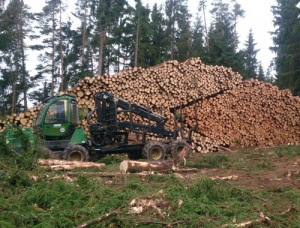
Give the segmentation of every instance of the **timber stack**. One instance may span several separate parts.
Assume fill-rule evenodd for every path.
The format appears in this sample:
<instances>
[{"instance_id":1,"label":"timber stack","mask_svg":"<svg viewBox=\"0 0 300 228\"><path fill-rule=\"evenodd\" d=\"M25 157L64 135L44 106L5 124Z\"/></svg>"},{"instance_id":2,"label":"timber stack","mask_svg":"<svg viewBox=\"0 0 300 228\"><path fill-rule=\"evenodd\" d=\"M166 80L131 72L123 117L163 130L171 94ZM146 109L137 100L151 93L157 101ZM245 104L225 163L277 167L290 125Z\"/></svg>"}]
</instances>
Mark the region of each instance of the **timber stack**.
<instances>
[{"instance_id":1,"label":"timber stack","mask_svg":"<svg viewBox=\"0 0 300 228\"><path fill-rule=\"evenodd\" d=\"M212 66L203 64L199 58L194 58L181 63L177 61L168 61L162 64L147 69L139 68L129 68L112 76L105 75L94 77L85 77L73 87L69 89L64 93L76 95L79 106L86 114L94 108L94 94L99 91L107 91L120 98L146 107L169 118L166 128L174 129L173 109L183 105L183 119L187 129L195 125L193 105L193 101L196 101L197 113L199 128L193 135L192 150L199 152L207 152L216 151L219 146L237 146L272 145L276 144L285 145L289 143L297 143L300 139L300 129L299 125L300 111L300 98L292 96L290 92L278 90L276 86L255 80L242 81L242 76L228 68L221 66ZM8 117L6 121L0 122L0 130L5 128L7 122L14 123L18 125L30 127L35 119L39 106L26 113ZM82 120L82 126L88 131L87 121ZM135 122L144 121L136 117ZM119 118L129 118L125 116Z\"/></svg>"},{"instance_id":2,"label":"timber stack","mask_svg":"<svg viewBox=\"0 0 300 228\"><path fill-rule=\"evenodd\" d=\"M264 146L287 145L298 144L300 141L300 97L294 97L289 90L279 90L278 87L274 86L269 83L262 82L257 80L252 79L243 82L232 90L228 90L223 93L211 98L207 98L197 103L198 121L201 134L220 145L225 146ZM184 110L187 125L192 125L194 121L189 114L192 110L191 107L186 107ZM194 140L197 140L197 136L194 134Z\"/></svg>"}]
</instances>

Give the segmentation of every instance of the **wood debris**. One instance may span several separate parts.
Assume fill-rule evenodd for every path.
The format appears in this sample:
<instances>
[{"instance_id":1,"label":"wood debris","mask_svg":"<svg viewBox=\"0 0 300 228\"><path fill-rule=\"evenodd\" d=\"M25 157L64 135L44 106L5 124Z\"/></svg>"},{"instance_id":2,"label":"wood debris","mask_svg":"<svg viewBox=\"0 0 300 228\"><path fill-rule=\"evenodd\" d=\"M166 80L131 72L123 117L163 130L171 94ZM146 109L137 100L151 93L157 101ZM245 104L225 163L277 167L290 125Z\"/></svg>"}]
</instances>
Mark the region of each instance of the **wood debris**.
<instances>
[{"instance_id":1,"label":"wood debris","mask_svg":"<svg viewBox=\"0 0 300 228\"><path fill-rule=\"evenodd\" d=\"M260 218L257 219L252 221L248 221L236 224L226 224L221 227L249 227L260 224L267 223L269 224L271 221L271 219L263 214L263 212L260 212L259 215Z\"/></svg>"}]
</instances>

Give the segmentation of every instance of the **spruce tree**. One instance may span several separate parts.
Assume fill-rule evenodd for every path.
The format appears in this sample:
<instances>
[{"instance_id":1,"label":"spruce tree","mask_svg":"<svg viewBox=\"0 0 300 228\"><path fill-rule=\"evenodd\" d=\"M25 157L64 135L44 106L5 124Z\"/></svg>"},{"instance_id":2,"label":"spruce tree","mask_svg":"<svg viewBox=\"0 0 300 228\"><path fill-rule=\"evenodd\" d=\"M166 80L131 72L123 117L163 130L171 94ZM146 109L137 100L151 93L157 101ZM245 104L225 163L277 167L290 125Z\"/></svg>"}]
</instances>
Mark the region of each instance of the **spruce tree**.
<instances>
[{"instance_id":1,"label":"spruce tree","mask_svg":"<svg viewBox=\"0 0 300 228\"><path fill-rule=\"evenodd\" d=\"M276 83L281 90L287 88L291 90L294 95L300 95L300 29L300 25L299 21L300 9L296 6L299 4L299 0L276 0L277 4L271 8L274 16L273 24L276 29L272 34L274 46L270 49L276 53L275 61L276 79Z\"/></svg>"},{"instance_id":2,"label":"spruce tree","mask_svg":"<svg viewBox=\"0 0 300 228\"><path fill-rule=\"evenodd\" d=\"M191 35L190 20L191 16L188 10L187 4L187 0L167 0L165 8L166 10L166 18L167 16L166 23L167 27L166 31L166 35L168 39L168 43L169 45L168 50L169 54L168 59L174 59L178 60L183 61L190 57L190 41Z\"/></svg>"},{"instance_id":3,"label":"spruce tree","mask_svg":"<svg viewBox=\"0 0 300 228\"><path fill-rule=\"evenodd\" d=\"M201 17L198 15L197 14L196 20L192 29L191 44L191 57L200 57L202 61L206 59L206 54L205 39L204 30L205 28L203 27Z\"/></svg>"},{"instance_id":4,"label":"spruce tree","mask_svg":"<svg viewBox=\"0 0 300 228\"><path fill-rule=\"evenodd\" d=\"M260 62L258 69L258 75L257 79L261 81L266 81L266 77L264 71L264 70L261 63Z\"/></svg>"},{"instance_id":5,"label":"spruce tree","mask_svg":"<svg viewBox=\"0 0 300 228\"><path fill-rule=\"evenodd\" d=\"M248 38L245 44L244 55L244 62L245 72L243 75L243 79L256 78L258 78L258 73L257 75L258 69L258 65L256 55L259 50L255 49L256 44L254 40L253 34L251 28L248 35Z\"/></svg>"},{"instance_id":6,"label":"spruce tree","mask_svg":"<svg viewBox=\"0 0 300 228\"><path fill-rule=\"evenodd\" d=\"M136 4L134 14L133 23L135 30L134 55L134 59L133 66L138 67L136 66L146 67L150 66L150 52L151 46L150 39L151 35L150 20L150 11L148 7L149 6L143 6L141 0L135 0Z\"/></svg>"},{"instance_id":7,"label":"spruce tree","mask_svg":"<svg viewBox=\"0 0 300 228\"><path fill-rule=\"evenodd\" d=\"M167 47L166 26L166 20L164 19L164 15L162 10L162 6L158 7L156 3L155 3L152 9L151 16L151 24L150 22L151 30L151 40L150 57L149 64L150 66L154 66L158 64L163 62L165 59Z\"/></svg>"},{"instance_id":8,"label":"spruce tree","mask_svg":"<svg viewBox=\"0 0 300 228\"><path fill-rule=\"evenodd\" d=\"M234 41L237 36L234 31L235 20L234 14L229 4L225 3L221 0L214 0L212 10L210 11L212 15L212 21L209 33L209 40L210 44L208 54L208 58L207 63L217 65L223 65L227 67L231 67L235 71L242 73L243 71L243 57L242 52L236 52L236 48L235 46L238 40Z\"/></svg>"}]
</instances>

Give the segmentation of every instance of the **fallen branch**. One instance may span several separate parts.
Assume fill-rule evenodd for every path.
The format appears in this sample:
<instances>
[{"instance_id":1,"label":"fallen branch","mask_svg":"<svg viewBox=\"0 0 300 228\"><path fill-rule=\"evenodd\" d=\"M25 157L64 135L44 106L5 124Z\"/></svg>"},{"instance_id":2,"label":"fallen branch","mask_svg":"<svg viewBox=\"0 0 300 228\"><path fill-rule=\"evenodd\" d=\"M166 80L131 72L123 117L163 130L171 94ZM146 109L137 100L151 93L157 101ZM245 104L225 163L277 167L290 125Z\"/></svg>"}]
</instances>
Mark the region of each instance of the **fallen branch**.
<instances>
[{"instance_id":1,"label":"fallen branch","mask_svg":"<svg viewBox=\"0 0 300 228\"><path fill-rule=\"evenodd\" d=\"M101 216L97 218L86 222L76 227L77 228L83 228L90 227L90 226L100 222L110 217L118 215L121 209L125 207L126 206L122 206L120 207L115 210L111 212Z\"/></svg>"},{"instance_id":2,"label":"fallen branch","mask_svg":"<svg viewBox=\"0 0 300 228\"><path fill-rule=\"evenodd\" d=\"M136 223L136 225L146 225L153 224L162 225L168 227L172 227L177 225L186 223L186 220L180 220L182 221L170 222L171 223L163 222L155 222L151 221Z\"/></svg>"},{"instance_id":3,"label":"fallen branch","mask_svg":"<svg viewBox=\"0 0 300 228\"><path fill-rule=\"evenodd\" d=\"M260 216L261 217L253 221L247 221L242 223L236 224L226 224L221 227L228 227L226 226L235 227L249 227L260 224L265 223L270 223L271 221L272 220L268 217L264 216L264 215L261 211L259 214Z\"/></svg>"},{"instance_id":4,"label":"fallen branch","mask_svg":"<svg viewBox=\"0 0 300 228\"><path fill-rule=\"evenodd\" d=\"M156 210L157 210L157 211L162 219L164 220L165 218L165 216L163 212L160 208L158 208L155 202L153 201L155 200L150 200L149 204L150 202L150 207Z\"/></svg>"},{"instance_id":5,"label":"fallen branch","mask_svg":"<svg viewBox=\"0 0 300 228\"><path fill-rule=\"evenodd\" d=\"M285 211L281 213L281 215L285 215L291 212L292 211L296 211L297 212L299 211L295 208L292 207L290 208Z\"/></svg>"}]
</instances>

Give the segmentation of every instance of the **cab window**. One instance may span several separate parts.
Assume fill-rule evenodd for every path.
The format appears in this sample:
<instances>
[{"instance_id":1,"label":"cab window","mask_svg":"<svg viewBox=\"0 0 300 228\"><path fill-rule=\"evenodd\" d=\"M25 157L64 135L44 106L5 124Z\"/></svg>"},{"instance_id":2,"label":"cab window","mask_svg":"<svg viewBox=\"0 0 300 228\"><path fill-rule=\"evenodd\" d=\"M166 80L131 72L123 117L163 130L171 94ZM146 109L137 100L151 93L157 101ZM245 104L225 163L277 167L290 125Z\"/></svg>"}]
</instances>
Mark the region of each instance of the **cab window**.
<instances>
[{"instance_id":1,"label":"cab window","mask_svg":"<svg viewBox=\"0 0 300 228\"><path fill-rule=\"evenodd\" d=\"M67 121L67 101L65 100L60 100L58 101L57 101L50 106L46 114L45 121L46 124L59 124L66 123Z\"/></svg>"},{"instance_id":2,"label":"cab window","mask_svg":"<svg viewBox=\"0 0 300 228\"><path fill-rule=\"evenodd\" d=\"M71 105L71 123L73 124L77 124L78 126L79 122L79 118L77 104L75 100L72 100Z\"/></svg>"}]
</instances>

